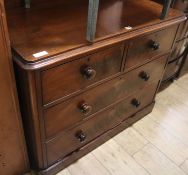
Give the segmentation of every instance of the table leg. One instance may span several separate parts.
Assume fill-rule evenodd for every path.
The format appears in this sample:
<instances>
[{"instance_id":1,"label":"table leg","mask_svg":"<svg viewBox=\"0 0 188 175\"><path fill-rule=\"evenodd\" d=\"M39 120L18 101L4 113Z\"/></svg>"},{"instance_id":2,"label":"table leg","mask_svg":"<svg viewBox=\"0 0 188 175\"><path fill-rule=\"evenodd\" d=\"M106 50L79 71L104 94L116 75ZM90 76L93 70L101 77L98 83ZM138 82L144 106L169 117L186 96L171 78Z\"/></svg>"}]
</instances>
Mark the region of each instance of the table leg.
<instances>
[{"instance_id":1,"label":"table leg","mask_svg":"<svg viewBox=\"0 0 188 175\"><path fill-rule=\"evenodd\" d=\"M163 5L163 9L161 15L161 17L160 17L162 20L166 18L168 15L169 11L172 1L173 0L165 0L164 4Z\"/></svg>"},{"instance_id":2,"label":"table leg","mask_svg":"<svg viewBox=\"0 0 188 175\"><path fill-rule=\"evenodd\" d=\"M24 0L25 9L26 8L30 8L30 0Z\"/></svg>"},{"instance_id":3,"label":"table leg","mask_svg":"<svg viewBox=\"0 0 188 175\"><path fill-rule=\"evenodd\" d=\"M87 40L91 42L94 40L96 31L97 20L98 12L99 4L99 0L89 0L88 18L87 31Z\"/></svg>"}]
</instances>

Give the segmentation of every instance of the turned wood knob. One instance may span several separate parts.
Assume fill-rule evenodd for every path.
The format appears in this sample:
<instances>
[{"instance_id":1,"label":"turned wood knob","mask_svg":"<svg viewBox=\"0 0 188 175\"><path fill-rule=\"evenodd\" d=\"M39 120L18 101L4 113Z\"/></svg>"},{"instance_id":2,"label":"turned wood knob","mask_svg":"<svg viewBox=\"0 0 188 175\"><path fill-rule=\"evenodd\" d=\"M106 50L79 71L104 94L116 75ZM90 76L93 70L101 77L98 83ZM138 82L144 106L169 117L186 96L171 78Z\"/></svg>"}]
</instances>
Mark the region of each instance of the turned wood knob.
<instances>
[{"instance_id":1,"label":"turned wood knob","mask_svg":"<svg viewBox=\"0 0 188 175\"><path fill-rule=\"evenodd\" d=\"M150 76L147 72L143 71L141 73L140 71L139 77L145 81L148 81L150 78Z\"/></svg>"},{"instance_id":2,"label":"turned wood knob","mask_svg":"<svg viewBox=\"0 0 188 175\"><path fill-rule=\"evenodd\" d=\"M79 106L79 108L83 114L87 115L91 113L92 109L92 107L86 103L84 102L82 102Z\"/></svg>"},{"instance_id":3,"label":"turned wood knob","mask_svg":"<svg viewBox=\"0 0 188 175\"><path fill-rule=\"evenodd\" d=\"M76 136L76 137L81 143L85 141L87 137L87 135L82 131L78 131L75 136Z\"/></svg>"},{"instance_id":4,"label":"turned wood knob","mask_svg":"<svg viewBox=\"0 0 188 175\"><path fill-rule=\"evenodd\" d=\"M160 48L160 44L154 41L151 41L150 47L154 50L158 50Z\"/></svg>"},{"instance_id":5,"label":"turned wood knob","mask_svg":"<svg viewBox=\"0 0 188 175\"><path fill-rule=\"evenodd\" d=\"M137 108L142 104L138 101L140 100L134 99L131 101L131 104L135 107Z\"/></svg>"},{"instance_id":6,"label":"turned wood knob","mask_svg":"<svg viewBox=\"0 0 188 175\"><path fill-rule=\"evenodd\" d=\"M81 72L84 77L89 80L94 79L96 75L96 71L91 67L89 66L84 66L86 67L82 68Z\"/></svg>"}]
</instances>

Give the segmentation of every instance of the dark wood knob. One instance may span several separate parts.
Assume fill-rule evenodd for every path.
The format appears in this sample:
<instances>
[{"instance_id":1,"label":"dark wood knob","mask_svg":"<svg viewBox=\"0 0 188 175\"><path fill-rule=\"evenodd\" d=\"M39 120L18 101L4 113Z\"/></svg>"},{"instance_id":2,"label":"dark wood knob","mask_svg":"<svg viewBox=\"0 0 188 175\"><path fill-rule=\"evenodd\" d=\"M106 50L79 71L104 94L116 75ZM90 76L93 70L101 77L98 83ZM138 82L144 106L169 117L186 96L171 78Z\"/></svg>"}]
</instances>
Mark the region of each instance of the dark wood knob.
<instances>
[{"instance_id":1,"label":"dark wood knob","mask_svg":"<svg viewBox=\"0 0 188 175\"><path fill-rule=\"evenodd\" d=\"M87 135L82 131L78 131L75 136L76 136L76 137L81 143L85 141L87 137Z\"/></svg>"},{"instance_id":2,"label":"dark wood knob","mask_svg":"<svg viewBox=\"0 0 188 175\"><path fill-rule=\"evenodd\" d=\"M137 108L142 104L138 101L140 100L134 99L131 101L131 104Z\"/></svg>"},{"instance_id":3,"label":"dark wood knob","mask_svg":"<svg viewBox=\"0 0 188 175\"><path fill-rule=\"evenodd\" d=\"M95 78L96 74L96 72L92 67L88 66L84 66L81 71L82 75L87 79L90 80Z\"/></svg>"},{"instance_id":4,"label":"dark wood knob","mask_svg":"<svg viewBox=\"0 0 188 175\"><path fill-rule=\"evenodd\" d=\"M148 81L150 78L150 76L147 72L143 71L141 73L140 71L139 77L145 81Z\"/></svg>"},{"instance_id":5,"label":"dark wood knob","mask_svg":"<svg viewBox=\"0 0 188 175\"><path fill-rule=\"evenodd\" d=\"M79 104L79 108L83 114L87 115L91 113L92 109L92 107L86 103L85 102L81 102L83 103Z\"/></svg>"},{"instance_id":6,"label":"dark wood knob","mask_svg":"<svg viewBox=\"0 0 188 175\"><path fill-rule=\"evenodd\" d=\"M154 50L158 50L160 48L160 44L154 41L151 41L150 47Z\"/></svg>"}]
</instances>

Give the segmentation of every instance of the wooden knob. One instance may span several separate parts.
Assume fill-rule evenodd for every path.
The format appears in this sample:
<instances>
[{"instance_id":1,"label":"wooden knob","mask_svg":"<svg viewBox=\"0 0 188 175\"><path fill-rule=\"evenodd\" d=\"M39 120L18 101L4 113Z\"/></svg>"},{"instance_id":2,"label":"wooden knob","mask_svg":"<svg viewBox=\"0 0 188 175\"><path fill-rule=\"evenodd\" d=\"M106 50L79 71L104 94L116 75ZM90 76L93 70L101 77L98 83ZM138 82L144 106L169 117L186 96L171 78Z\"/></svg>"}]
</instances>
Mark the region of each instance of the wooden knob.
<instances>
[{"instance_id":1,"label":"wooden knob","mask_svg":"<svg viewBox=\"0 0 188 175\"><path fill-rule=\"evenodd\" d=\"M76 136L76 137L81 143L85 141L87 137L87 135L82 131L78 131L75 136Z\"/></svg>"},{"instance_id":2,"label":"wooden knob","mask_svg":"<svg viewBox=\"0 0 188 175\"><path fill-rule=\"evenodd\" d=\"M150 78L150 76L147 72L143 71L141 73L140 71L139 77L145 81L148 81Z\"/></svg>"},{"instance_id":3,"label":"wooden knob","mask_svg":"<svg viewBox=\"0 0 188 175\"><path fill-rule=\"evenodd\" d=\"M151 41L150 47L154 50L158 50L160 48L160 44L154 41Z\"/></svg>"},{"instance_id":4,"label":"wooden knob","mask_svg":"<svg viewBox=\"0 0 188 175\"><path fill-rule=\"evenodd\" d=\"M82 68L81 72L84 77L89 80L94 79L96 75L96 72L92 67L88 66L84 66L84 68Z\"/></svg>"},{"instance_id":5,"label":"wooden knob","mask_svg":"<svg viewBox=\"0 0 188 175\"><path fill-rule=\"evenodd\" d=\"M92 109L92 107L86 103L85 102L81 102L83 103L79 104L79 108L83 114L87 115L91 113Z\"/></svg>"},{"instance_id":6,"label":"wooden knob","mask_svg":"<svg viewBox=\"0 0 188 175\"><path fill-rule=\"evenodd\" d=\"M138 108L141 104L137 99L133 99L131 102L131 103L134 107Z\"/></svg>"}]
</instances>

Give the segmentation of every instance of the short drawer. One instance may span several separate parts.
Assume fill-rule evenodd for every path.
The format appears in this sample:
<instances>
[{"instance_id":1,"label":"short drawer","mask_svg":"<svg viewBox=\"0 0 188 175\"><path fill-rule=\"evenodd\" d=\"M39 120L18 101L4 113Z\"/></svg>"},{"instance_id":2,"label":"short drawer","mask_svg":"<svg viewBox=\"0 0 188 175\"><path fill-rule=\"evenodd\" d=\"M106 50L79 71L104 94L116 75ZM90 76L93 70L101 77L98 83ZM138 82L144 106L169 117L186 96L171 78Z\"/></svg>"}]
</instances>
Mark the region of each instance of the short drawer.
<instances>
[{"instance_id":1,"label":"short drawer","mask_svg":"<svg viewBox=\"0 0 188 175\"><path fill-rule=\"evenodd\" d=\"M177 29L177 26L173 26L173 27L150 34L149 35L138 38L135 39L131 41L129 47L126 59L125 68L125 70L136 67L146 62L159 55L168 51L172 48L173 44L173 43Z\"/></svg>"},{"instance_id":2,"label":"short drawer","mask_svg":"<svg viewBox=\"0 0 188 175\"><path fill-rule=\"evenodd\" d=\"M92 140L121 123L124 120L152 102L154 98L158 83L159 82L156 82L151 84L145 88L137 92L132 96L122 101L114 106L109 110L101 113L95 116L89 120L74 128L68 131L67 131L60 136L46 143L47 147L47 155L48 163L51 164L55 163L58 160L64 157L74 151L75 151L83 146Z\"/></svg>"},{"instance_id":3,"label":"short drawer","mask_svg":"<svg viewBox=\"0 0 188 175\"><path fill-rule=\"evenodd\" d=\"M148 84L154 81L158 81L161 78L164 71L164 67L167 60L167 55L160 58L145 65L116 78L96 87L85 92L79 95L53 107L48 108L44 112L44 116L46 132L46 138L50 138L59 132L72 126L83 120L87 119L93 114L97 112L123 98L129 96L136 91L144 87Z\"/></svg>"},{"instance_id":4,"label":"short drawer","mask_svg":"<svg viewBox=\"0 0 188 175\"><path fill-rule=\"evenodd\" d=\"M125 45L121 44L104 50L89 56L59 66L42 72L42 77L43 103L46 104L50 102L78 91L101 80L116 74L120 72L123 54L124 46Z\"/></svg>"}]
</instances>

